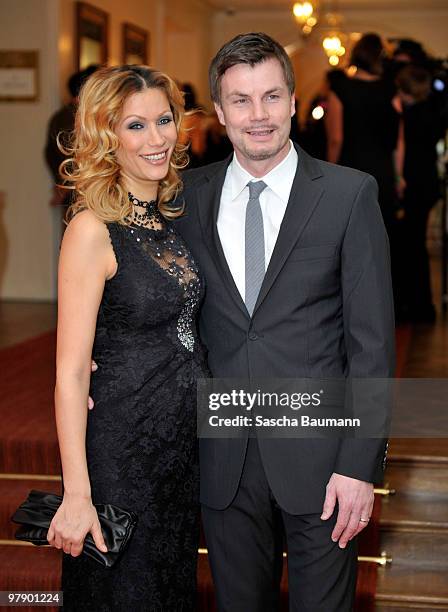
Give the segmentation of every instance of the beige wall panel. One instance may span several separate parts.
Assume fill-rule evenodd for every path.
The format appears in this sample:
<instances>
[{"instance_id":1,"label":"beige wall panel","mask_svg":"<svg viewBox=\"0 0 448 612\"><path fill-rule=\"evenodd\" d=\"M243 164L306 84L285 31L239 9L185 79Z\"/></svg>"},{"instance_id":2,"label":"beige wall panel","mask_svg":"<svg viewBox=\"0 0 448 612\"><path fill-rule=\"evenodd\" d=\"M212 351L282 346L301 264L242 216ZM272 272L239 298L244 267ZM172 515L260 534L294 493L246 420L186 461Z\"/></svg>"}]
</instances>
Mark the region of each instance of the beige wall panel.
<instances>
[{"instance_id":1,"label":"beige wall panel","mask_svg":"<svg viewBox=\"0 0 448 612\"><path fill-rule=\"evenodd\" d=\"M40 97L36 102L0 102L0 190L1 194L0 221L0 294L4 298L27 299L49 299L54 296L53 235L56 224L53 213L48 206L51 184L43 157L47 119L57 107L57 64L56 60L57 0L3 0L0 4L0 37L2 50L38 50L40 63L39 78Z\"/></svg>"}]
</instances>

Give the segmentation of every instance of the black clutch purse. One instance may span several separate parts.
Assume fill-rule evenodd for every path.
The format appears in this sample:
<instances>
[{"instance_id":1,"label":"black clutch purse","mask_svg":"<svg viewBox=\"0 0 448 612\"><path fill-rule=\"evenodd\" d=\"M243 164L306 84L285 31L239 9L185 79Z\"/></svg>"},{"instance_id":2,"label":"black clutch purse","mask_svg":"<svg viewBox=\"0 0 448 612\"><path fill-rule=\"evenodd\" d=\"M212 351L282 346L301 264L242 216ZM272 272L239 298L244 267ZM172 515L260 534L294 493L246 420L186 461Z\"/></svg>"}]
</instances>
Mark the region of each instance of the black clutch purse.
<instances>
[{"instance_id":1,"label":"black clutch purse","mask_svg":"<svg viewBox=\"0 0 448 612\"><path fill-rule=\"evenodd\" d=\"M112 567L118 559L132 536L137 520L137 514L110 504L95 504L108 553L104 553L98 550L90 533L86 536L82 553L106 567ZM62 501L62 496L50 493L35 490L31 490L27 498L19 507L11 518L12 521L21 525L15 535L16 539L30 542L36 545L48 545L47 534L51 521Z\"/></svg>"}]
</instances>

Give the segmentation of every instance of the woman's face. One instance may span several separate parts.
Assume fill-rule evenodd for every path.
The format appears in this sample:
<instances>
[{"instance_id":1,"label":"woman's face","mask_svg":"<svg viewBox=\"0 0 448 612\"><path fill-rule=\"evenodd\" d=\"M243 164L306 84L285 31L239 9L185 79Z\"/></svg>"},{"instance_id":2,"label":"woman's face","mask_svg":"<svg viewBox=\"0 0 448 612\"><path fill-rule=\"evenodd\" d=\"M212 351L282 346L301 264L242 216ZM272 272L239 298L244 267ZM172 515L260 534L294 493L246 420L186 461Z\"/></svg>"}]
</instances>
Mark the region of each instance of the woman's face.
<instances>
[{"instance_id":1,"label":"woman's face","mask_svg":"<svg viewBox=\"0 0 448 612\"><path fill-rule=\"evenodd\" d=\"M170 159L177 141L177 130L167 97L163 90L152 88L131 95L126 101L116 129L120 144L117 154L117 159L121 167L122 176L128 181L130 189L135 184L158 182L166 177L168 172Z\"/></svg>"}]
</instances>

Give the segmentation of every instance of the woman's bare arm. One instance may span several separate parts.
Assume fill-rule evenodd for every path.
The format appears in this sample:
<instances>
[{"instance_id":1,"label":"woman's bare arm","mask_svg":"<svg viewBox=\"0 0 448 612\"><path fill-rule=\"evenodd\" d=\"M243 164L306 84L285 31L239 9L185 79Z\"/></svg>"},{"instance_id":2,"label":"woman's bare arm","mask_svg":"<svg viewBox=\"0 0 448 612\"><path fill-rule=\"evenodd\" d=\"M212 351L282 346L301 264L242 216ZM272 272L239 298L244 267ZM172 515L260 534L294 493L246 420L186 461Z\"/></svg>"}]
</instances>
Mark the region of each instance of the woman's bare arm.
<instances>
[{"instance_id":1,"label":"woman's bare arm","mask_svg":"<svg viewBox=\"0 0 448 612\"><path fill-rule=\"evenodd\" d=\"M394 153L394 159L396 178L396 188L398 197L401 199L403 198L406 185L403 175L404 170L405 148L404 122L403 119L403 109L401 100L398 95L393 98L392 104L399 116L399 125L397 143Z\"/></svg>"},{"instance_id":2,"label":"woman's bare arm","mask_svg":"<svg viewBox=\"0 0 448 612\"><path fill-rule=\"evenodd\" d=\"M337 163L340 157L343 141L343 106L340 100L334 92L330 92L327 101L327 111L325 120L325 124L327 137L327 160L333 163Z\"/></svg>"},{"instance_id":3,"label":"woman's bare arm","mask_svg":"<svg viewBox=\"0 0 448 612\"><path fill-rule=\"evenodd\" d=\"M104 545L96 513L92 503L85 448L85 440L87 420L87 402L90 381L91 357L98 311L104 288L104 282L116 272L116 264L106 227L89 211L84 211L76 216L70 223L64 235L59 263L58 298L57 369L55 395L56 420L64 480L64 501L53 519L48 536L50 543L75 555L80 554L85 536L91 530L97 546Z\"/></svg>"}]
</instances>

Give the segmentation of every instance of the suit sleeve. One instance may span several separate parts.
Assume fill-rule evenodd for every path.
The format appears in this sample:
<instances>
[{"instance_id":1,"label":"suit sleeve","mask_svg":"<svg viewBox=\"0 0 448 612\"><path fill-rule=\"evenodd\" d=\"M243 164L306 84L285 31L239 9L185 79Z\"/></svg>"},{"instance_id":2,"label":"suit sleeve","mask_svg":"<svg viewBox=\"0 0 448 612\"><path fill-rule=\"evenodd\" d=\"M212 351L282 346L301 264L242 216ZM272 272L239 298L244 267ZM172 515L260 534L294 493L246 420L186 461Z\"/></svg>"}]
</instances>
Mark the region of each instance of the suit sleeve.
<instances>
[{"instance_id":1,"label":"suit sleeve","mask_svg":"<svg viewBox=\"0 0 448 612\"><path fill-rule=\"evenodd\" d=\"M346 348L348 377L352 379L375 378L393 378L395 366L395 340L394 313L390 261L389 243L377 200L378 188L374 178L368 174L362 183L354 202L342 246L341 264L344 328L344 339ZM341 443L334 472L364 481L377 483L382 481L388 442L382 438L357 439L345 438Z\"/></svg>"}]
</instances>

